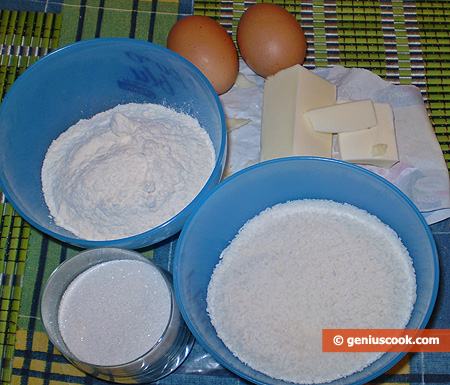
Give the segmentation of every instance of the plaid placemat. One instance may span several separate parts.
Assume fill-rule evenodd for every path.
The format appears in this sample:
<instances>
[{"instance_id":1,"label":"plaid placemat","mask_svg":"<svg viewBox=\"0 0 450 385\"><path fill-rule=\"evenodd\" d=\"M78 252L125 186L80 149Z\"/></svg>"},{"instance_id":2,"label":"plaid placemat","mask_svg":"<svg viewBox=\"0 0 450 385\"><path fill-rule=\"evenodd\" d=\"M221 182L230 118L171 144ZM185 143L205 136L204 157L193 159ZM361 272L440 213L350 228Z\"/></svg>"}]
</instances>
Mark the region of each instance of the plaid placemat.
<instances>
[{"instance_id":1,"label":"plaid placemat","mask_svg":"<svg viewBox=\"0 0 450 385\"><path fill-rule=\"evenodd\" d=\"M309 45L305 67L340 65L367 68L394 83L417 85L421 90L447 163L450 169L448 92L449 88L450 38L449 25L450 1L383 1L274 0L285 7L302 23ZM192 13L205 14L217 20L235 37L238 20L247 6L255 1L216 1L196 0L194 7L190 1L146 0L0 0L0 42L2 53L0 76L1 98L24 69L50 50L82 39L111 36L131 37L165 45L168 31L180 16ZM1 375L2 384L105 384L88 376L71 366L48 341L39 319L39 298L48 275L64 260L80 251L45 236L22 220L0 194L1 221L0 262L2 269L0 323ZM450 353L409 354L397 366L373 383L420 384L450 384ZM221 384L230 385L248 383L220 367L197 343L187 361L172 375L158 382L162 384ZM449 221L431 227L439 246L442 276L441 291L431 325L436 328L450 328L450 253L447 246L450 242ZM176 242L174 237L160 245L139 251L170 271Z\"/></svg>"},{"instance_id":2,"label":"plaid placemat","mask_svg":"<svg viewBox=\"0 0 450 385\"><path fill-rule=\"evenodd\" d=\"M181 15L193 14L193 2L189 0L100 0L64 0L61 10L62 17L64 22L59 42L60 47L83 39L102 37L126 37L149 41L162 45L166 44L167 35L171 27Z\"/></svg>"}]
</instances>

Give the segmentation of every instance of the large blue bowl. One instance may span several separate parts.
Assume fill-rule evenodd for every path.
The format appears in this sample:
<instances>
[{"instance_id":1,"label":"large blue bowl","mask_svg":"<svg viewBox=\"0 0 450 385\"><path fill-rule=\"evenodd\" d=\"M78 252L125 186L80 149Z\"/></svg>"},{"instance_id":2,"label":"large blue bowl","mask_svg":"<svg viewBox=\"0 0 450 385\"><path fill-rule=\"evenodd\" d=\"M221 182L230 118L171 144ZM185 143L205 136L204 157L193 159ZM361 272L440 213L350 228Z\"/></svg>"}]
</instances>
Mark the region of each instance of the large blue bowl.
<instances>
[{"instance_id":1,"label":"large blue bowl","mask_svg":"<svg viewBox=\"0 0 450 385\"><path fill-rule=\"evenodd\" d=\"M158 242L180 231L191 210L207 192L219 182L224 166L226 147L226 130L224 114L218 96L209 82L197 68L176 53L152 43L127 38L98 38L79 42L56 50L40 59L26 70L10 88L0 107L0 187L9 201L28 222L42 231L65 242L85 247L115 246L135 249ZM85 119L118 105L132 102L163 104L196 117L209 134L216 152L216 166L205 186L193 202L177 215L162 225L139 235L113 241L97 242L81 239L55 224L44 201L40 176L41 168L48 147L61 133L81 119Z\"/></svg>"},{"instance_id":2,"label":"large blue bowl","mask_svg":"<svg viewBox=\"0 0 450 385\"><path fill-rule=\"evenodd\" d=\"M417 277L417 298L408 327L412 329L424 328L430 317L437 296L439 273L438 257L434 239L424 218L412 202L397 188L379 176L360 167L343 162L327 159L298 157L274 160L258 164L229 177L205 197L186 222L177 244L174 265L174 280L176 296L183 315L194 336L218 362L241 377L258 384L285 384L250 368L237 359L219 339L206 311L206 300L207 288L213 269L219 261L219 256L244 224L267 207L290 200L306 198L325 199L348 203L374 214L398 233L412 258ZM381 375L401 359L405 353L387 353L362 371L330 383L334 385L363 384Z\"/></svg>"}]
</instances>

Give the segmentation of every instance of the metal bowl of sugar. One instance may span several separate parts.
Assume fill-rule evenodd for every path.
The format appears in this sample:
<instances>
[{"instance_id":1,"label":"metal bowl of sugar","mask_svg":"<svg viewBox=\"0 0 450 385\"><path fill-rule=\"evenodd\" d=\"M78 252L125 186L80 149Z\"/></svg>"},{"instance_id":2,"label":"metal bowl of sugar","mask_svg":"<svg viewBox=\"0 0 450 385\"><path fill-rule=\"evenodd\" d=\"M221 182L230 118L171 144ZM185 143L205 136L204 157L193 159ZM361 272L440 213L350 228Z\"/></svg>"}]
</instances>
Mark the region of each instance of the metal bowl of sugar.
<instances>
[{"instance_id":1,"label":"metal bowl of sugar","mask_svg":"<svg viewBox=\"0 0 450 385\"><path fill-rule=\"evenodd\" d=\"M58 49L46 55L27 69L10 88L0 107L0 187L9 202L30 224L51 236L65 242L87 248L110 246L136 249L157 243L179 232L193 208L219 181L223 171L226 153L226 130L224 114L219 98L210 83L197 68L176 53L152 43L127 38L100 38L78 42Z\"/></svg>"}]
</instances>

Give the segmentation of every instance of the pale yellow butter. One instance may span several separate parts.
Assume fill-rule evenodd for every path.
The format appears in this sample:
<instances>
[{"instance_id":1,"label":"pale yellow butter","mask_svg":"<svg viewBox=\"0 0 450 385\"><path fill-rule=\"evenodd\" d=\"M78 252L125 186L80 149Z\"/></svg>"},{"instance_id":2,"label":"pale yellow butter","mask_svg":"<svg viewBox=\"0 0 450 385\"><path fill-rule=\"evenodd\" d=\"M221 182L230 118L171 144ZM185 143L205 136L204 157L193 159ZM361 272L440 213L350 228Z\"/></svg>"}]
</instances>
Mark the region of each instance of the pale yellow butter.
<instances>
[{"instance_id":1,"label":"pale yellow butter","mask_svg":"<svg viewBox=\"0 0 450 385\"><path fill-rule=\"evenodd\" d=\"M342 160L358 164L368 164L386 168L390 167L399 161L396 137L393 111L389 104L374 103L377 120L377 125L367 130L363 130L351 132L343 132L338 134L339 148Z\"/></svg>"},{"instance_id":2,"label":"pale yellow butter","mask_svg":"<svg viewBox=\"0 0 450 385\"><path fill-rule=\"evenodd\" d=\"M371 99L361 100L341 103L309 110L307 114L315 131L329 133L338 133L356 131L370 128L377 125L377 119L373 103Z\"/></svg>"},{"instance_id":3,"label":"pale yellow butter","mask_svg":"<svg viewBox=\"0 0 450 385\"><path fill-rule=\"evenodd\" d=\"M226 118L226 124L227 132L230 132L243 126L251 122L251 120L249 119L244 119L230 118Z\"/></svg>"},{"instance_id":4,"label":"pale yellow butter","mask_svg":"<svg viewBox=\"0 0 450 385\"><path fill-rule=\"evenodd\" d=\"M334 104L336 100L336 86L300 65L296 65L267 78L265 82L262 115L261 148L260 161L290 156L310 156L331 157L332 135L314 131L306 114L309 110Z\"/></svg>"}]
</instances>

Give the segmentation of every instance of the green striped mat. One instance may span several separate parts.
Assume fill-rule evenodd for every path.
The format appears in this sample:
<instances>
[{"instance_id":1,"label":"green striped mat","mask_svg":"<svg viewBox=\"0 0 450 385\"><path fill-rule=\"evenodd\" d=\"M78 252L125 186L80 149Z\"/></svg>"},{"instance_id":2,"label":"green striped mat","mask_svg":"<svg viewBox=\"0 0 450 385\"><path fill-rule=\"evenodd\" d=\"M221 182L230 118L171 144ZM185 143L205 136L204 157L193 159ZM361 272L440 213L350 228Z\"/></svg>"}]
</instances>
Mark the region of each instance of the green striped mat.
<instances>
[{"instance_id":1,"label":"green striped mat","mask_svg":"<svg viewBox=\"0 0 450 385\"><path fill-rule=\"evenodd\" d=\"M1 212L0 231L0 271L1 275L0 336L0 347L2 356L1 365L1 377L2 383L7 382L11 378L12 363L18 320L20 302L22 294L23 279L30 232L30 227L12 208L5 200L0 190L0 208ZM61 16L36 12L23 12L3 10L0 13L0 43L2 52L0 71L0 95L2 99L16 78L31 64L57 46L61 20Z\"/></svg>"},{"instance_id":2,"label":"green striped mat","mask_svg":"<svg viewBox=\"0 0 450 385\"><path fill-rule=\"evenodd\" d=\"M2 10L0 13L0 42L2 50L0 73L0 90L2 99L9 88L17 77L31 64L57 46L61 21L61 15L30 12L25 12Z\"/></svg>"},{"instance_id":3,"label":"green striped mat","mask_svg":"<svg viewBox=\"0 0 450 385\"><path fill-rule=\"evenodd\" d=\"M22 291L23 278L26 258L30 228L28 224L19 217L13 210L9 204L1 203L0 208L2 211L1 219L0 248L0 262L1 280L0 295L1 299L0 312L0 346L2 350L2 382L10 377L10 373L12 365L12 358L14 353L15 337L17 329L19 309Z\"/></svg>"}]
</instances>

